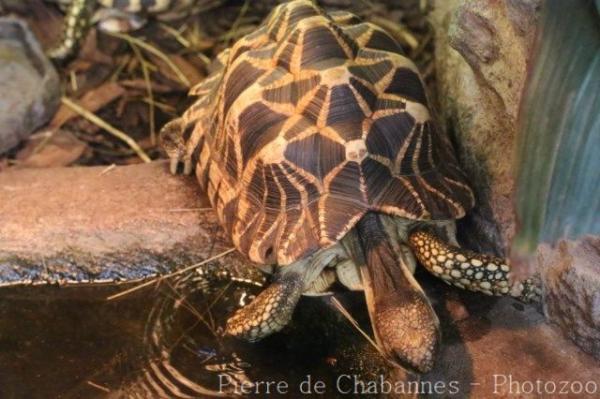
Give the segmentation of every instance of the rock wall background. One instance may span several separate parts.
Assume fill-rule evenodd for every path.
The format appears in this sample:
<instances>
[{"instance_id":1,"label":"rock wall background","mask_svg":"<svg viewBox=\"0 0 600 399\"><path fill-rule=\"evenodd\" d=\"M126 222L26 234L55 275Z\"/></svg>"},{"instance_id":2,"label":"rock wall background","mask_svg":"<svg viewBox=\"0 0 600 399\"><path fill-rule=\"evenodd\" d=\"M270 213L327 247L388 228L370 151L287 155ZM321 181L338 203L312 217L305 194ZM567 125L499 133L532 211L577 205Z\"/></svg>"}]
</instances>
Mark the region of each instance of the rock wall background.
<instances>
[{"instance_id":1,"label":"rock wall background","mask_svg":"<svg viewBox=\"0 0 600 399\"><path fill-rule=\"evenodd\" d=\"M460 238L470 247L504 256L509 255L512 241L517 231L518 221L515 212L517 157L516 147L519 142L519 113L529 71L533 66L534 43L544 1L538 0L488 0L480 1L452 0L446 1L436 0L430 20L435 30L435 59L438 84L439 116L445 123L476 193L477 205L471 214L461 222L463 230L471 233ZM520 273L527 274L539 271L544 282L545 294L544 310L548 319L561 328L562 332L587 352L600 359L600 239L593 235L574 240L540 245L535 254L527 258L511 257L520 263Z\"/></svg>"},{"instance_id":2,"label":"rock wall background","mask_svg":"<svg viewBox=\"0 0 600 399\"><path fill-rule=\"evenodd\" d=\"M469 225L467 230L477 232L476 236L463 237L469 245L501 255L506 254L510 242L515 233L515 216L512 205L515 186L513 148L517 133L517 123L520 100L525 81L527 64L538 15L540 0L511 0L503 1L487 0L475 2L461 0L435 1L432 20L435 30L435 52L440 116L447 126L458 150L460 159L474 186L477 198L477 206L464 223Z\"/></svg>"}]
</instances>

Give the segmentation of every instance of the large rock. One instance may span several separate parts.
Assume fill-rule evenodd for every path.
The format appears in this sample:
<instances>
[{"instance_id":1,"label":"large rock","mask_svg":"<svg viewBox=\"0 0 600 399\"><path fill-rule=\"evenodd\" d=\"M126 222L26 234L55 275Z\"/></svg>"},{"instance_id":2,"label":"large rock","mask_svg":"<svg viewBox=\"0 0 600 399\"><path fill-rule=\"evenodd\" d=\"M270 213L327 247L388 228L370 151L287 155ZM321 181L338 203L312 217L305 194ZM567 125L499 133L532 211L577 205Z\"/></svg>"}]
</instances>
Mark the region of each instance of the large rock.
<instances>
[{"instance_id":1,"label":"large rock","mask_svg":"<svg viewBox=\"0 0 600 399\"><path fill-rule=\"evenodd\" d=\"M554 249L548 245L541 245L538 251L539 264L544 267L544 284L546 288L545 302L546 312L550 320L558 324L564 333L584 350L600 359L600 274L598 268L600 264L600 237L587 236L577 241L561 241Z\"/></svg>"},{"instance_id":2,"label":"large rock","mask_svg":"<svg viewBox=\"0 0 600 399\"><path fill-rule=\"evenodd\" d=\"M35 129L46 123L55 112L58 106L60 98L60 88L58 76L52 65L45 56L39 44L25 23L17 19L11 18L0 18L0 91L2 95L0 99L0 153L7 151L29 136Z\"/></svg>"},{"instance_id":3,"label":"large rock","mask_svg":"<svg viewBox=\"0 0 600 399\"><path fill-rule=\"evenodd\" d=\"M514 164L513 144L517 134L517 118L521 95L524 86L531 42L536 24L539 0L473 1L452 0L448 1L437 1L432 16L436 40L435 53L441 116L448 124L458 150L460 160L470 178L476 193L477 205L465 222L469 226L468 230L477 233L464 238L470 245L501 255L505 253L515 232L515 216L512 205L515 185L513 168Z\"/></svg>"},{"instance_id":4,"label":"large rock","mask_svg":"<svg viewBox=\"0 0 600 399\"><path fill-rule=\"evenodd\" d=\"M457 148L460 159L476 192L477 206L465 220L461 222L464 241L471 247L505 256L509 254L509 249L518 225L514 207L516 188L517 144L521 138L518 118L528 73L533 67L533 41L540 16L541 0L492 0L478 1L452 0L437 1L432 17L435 33L436 47L435 54L441 115ZM558 325L563 333L589 353L600 359L600 279L597 268L600 263L599 238L590 236L573 241L566 241L540 246L535 255L522 259L520 273L540 272L545 286L545 308L547 318ZM533 202L542 206L543 199L537 197ZM567 62L565 70L571 68Z\"/></svg>"}]
</instances>

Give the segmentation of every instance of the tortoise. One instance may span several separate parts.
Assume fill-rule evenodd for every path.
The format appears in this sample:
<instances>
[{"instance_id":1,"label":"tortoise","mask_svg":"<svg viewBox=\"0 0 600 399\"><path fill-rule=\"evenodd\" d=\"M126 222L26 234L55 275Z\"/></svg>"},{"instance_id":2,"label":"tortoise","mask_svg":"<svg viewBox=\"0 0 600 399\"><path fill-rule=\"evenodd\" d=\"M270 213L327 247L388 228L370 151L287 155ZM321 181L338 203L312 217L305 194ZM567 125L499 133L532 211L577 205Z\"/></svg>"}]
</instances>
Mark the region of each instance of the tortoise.
<instances>
[{"instance_id":1,"label":"tortoise","mask_svg":"<svg viewBox=\"0 0 600 399\"><path fill-rule=\"evenodd\" d=\"M66 12L61 42L47 52L49 57L56 60L63 60L73 55L88 27L92 24L98 24L99 29L106 32L124 32L138 29L145 25L147 16L155 16L162 20L172 20L203 11L219 6L223 0L97 0L53 0Z\"/></svg>"},{"instance_id":2,"label":"tortoise","mask_svg":"<svg viewBox=\"0 0 600 399\"><path fill-rule=\"evenodd\" d=\"M194 171L222 225L238 250L256 264L271 267L273 282L249 304L239 310L227 320L225 334L254 342L282 329L290 320L301 295L327 291L335 279L351 289L364 289L375 338L390 361L416 372L431 370L440 340L439 321L423 291L413 275L417 261L432 274L457 287L492 295L507 295L534 300L540 291L532 280L510 282L511 268L504 260L462 249L457 245L455 222L474 206L474 195L449 143L432 121L424 85L414 64L402 54L402 49L384 30L345 11L326 13L308 0L296 0L277 6L259 27L219 55L211 67L210 76L189 92L198 99L179 117L166 124L160 132L161 143L170 160L170 171L175 174L181 162L185 175Z\"/></svg>"}]
</instances>

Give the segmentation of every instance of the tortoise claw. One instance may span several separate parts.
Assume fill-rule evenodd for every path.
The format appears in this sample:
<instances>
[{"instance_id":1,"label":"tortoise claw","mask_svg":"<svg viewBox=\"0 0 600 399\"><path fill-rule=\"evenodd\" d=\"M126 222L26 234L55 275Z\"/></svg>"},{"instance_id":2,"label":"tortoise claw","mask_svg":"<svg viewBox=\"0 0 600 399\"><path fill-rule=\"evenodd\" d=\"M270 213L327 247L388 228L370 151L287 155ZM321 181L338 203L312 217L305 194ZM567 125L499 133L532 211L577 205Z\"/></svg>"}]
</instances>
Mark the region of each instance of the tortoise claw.
<instances>
[{"instance_id":1,"label":"tortoise claw","mask_svg":"<svg viewBox=\"0 0 600 399\"><path fill-rule=\"evenodd\" d=\"M193 158L193 154L199 144L201 138L201 134L193 134L189 137L190 132L193 128L194 124L189 124L185 122L184 118L177 118L166 124L160 131L160 140L161 146L166 153L170 160L170 173L176 175L179 163L183 163L183 175L190 175L194 169Z\"/></svg>"},{"instance_id":2,"label":"tortoise claw","mask_svg":"<svg viewBox=\"0 0 600 399\"><path fill-rule=\"evenodd\" d=\"M178 157L171 157L169 163L169 167L170 173L174 175L177 174L177 170L179 165L181 161ZM188 160L183 161L183 174L186 175L190 175L192 172L193 167L192 165L192 161L188 159Z\"/></svg>"},{"instance_id":3,"label":"tortoise claw","mask_svg":"<svg viewBox=\"0 0 600 399\"><path fill-rule=\"evenodd\" d=\"M190 159L186 159L184 162L184 167L183 174L186 175L190 175L192 172L192 162Z\"/></svg>"},{"instance_id":4,"label":"tortoise claw","mask_svg":"<svg viewBox=\"0 0 600 399\"><path fill-rule=\"evenodd\" d=\"M179 162L177 158L173 157L174 158L170 158L170 165L169 170L170 168L170 173L174 175L177 173L177 169Z\"/></svg>"},{"instance_id":5,"label":"tortoise claw","mask_svg":"<svg viewBox=\"0 0 600 399\"><path fill-rule=\"evenodd\" d=\"M542 298L542 286L541 279L539 274L535 274L535 275L516 283L512 286L510 294L518 299L523 302L530 303L536 303L541 302Z\"/></svg>"}]
</instances>

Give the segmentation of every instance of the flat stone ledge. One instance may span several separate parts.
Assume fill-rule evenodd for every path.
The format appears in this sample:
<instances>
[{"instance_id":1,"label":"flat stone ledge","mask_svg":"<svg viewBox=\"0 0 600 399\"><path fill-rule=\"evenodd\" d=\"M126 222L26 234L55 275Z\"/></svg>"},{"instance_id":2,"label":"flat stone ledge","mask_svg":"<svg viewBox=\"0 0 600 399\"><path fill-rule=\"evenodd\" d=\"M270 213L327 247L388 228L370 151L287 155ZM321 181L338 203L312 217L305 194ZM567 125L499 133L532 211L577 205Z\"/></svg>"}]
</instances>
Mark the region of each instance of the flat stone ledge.
<instances>
[{"instance_id":1,"label":"flat stone ledge","mask_svg":"<svg viewBox=\"0 0 600 399\"><path fill-rule=\"evenodd\" d=\"M231 247L230 242L224 235L193 177L171 176L164 161L147 164L121 166L110 169L103 167L85 167L13 170L0 174L0 286L27 283L61 283L122 281L137 280L167 272L211 257ZM234 253L216 262L242 273L257 273L241 255Z\"/></svg>"}]
</instances>

